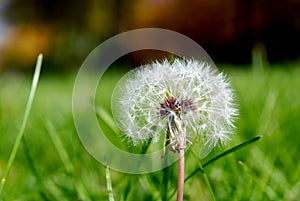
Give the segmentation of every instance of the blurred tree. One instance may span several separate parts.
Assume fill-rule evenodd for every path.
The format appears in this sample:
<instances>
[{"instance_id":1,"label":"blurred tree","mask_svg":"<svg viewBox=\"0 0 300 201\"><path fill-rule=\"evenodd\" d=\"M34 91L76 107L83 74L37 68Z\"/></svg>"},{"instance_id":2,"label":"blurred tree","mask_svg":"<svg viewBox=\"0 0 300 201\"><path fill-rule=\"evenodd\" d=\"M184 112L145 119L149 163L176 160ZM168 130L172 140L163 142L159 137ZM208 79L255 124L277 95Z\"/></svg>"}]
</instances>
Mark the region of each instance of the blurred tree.
<instances>
[{"instance_id":1,"label":"blurred tree","mask_svg":"<svg viewBox=\"0 0 300 201\"><path fill-rule=\"evenodd\" d=\"M13 29L13 34L7 37L4 47L0 48L0 53L2 56L2 61L0 61L2 68L31 68L37 54L42 51L45 55L45 63L50 70L62 70L78 68L81 64L88 53L105 39L118 33L123 10L128 4L124 1L116 0L112 1L100 0L89 0L85 1L73 0L30 0L26 1L18 0L10 0L4 14L6 20Z\"/></svg>"},{"instance_id":2,"label":"blurred tree","mask_svg":"<svg viewBox=\"0 0 300 201\"><path fill-rule=\"evenodd\" d=\"M205 48L215 61L220 62L251 63L252 48L257 47L262 47L263 51L271 61L275 61L300 58L300 45L300 1L296 0L228 0L224 1L214 0L192 0L188 1L180 0L96 0L81 1L77 0L8 0L4 15L6 20L12 28L11 34L6 37L5 45L0 48L0 68L25 68L32 67L37 54L42 51L45 55L45 63L50 70L64 70L78 68L89 52L107 38L124 31L137 28L150 27L165 28L180 32L192 38ZM133 54L125 60L133 59L142 64L141 57L147 60L159 57L160 53L156 51L144 51L139 54Z\"/></svg>"},{"instance_id":3,"label":"blurred tree","mask_svg":"<svg viewBox=\"0 0 300 201\"><path fill-rule=\"evenodd\" d=\"M300 51L299 47L300 43L299 37L300 33L300 1L294 0L248 0L244 1L238 0L228 0L224 1L214 0L192 0L188 1L180 0L138 0L134 8L133 17L127 19L132 22L130 28L143 27L159 27L174 30L185 34L195 40L207 50L214 60L225 62L250 63L252 48L257 46L256 44L264 45L270 61L277 61L289 59L297 59L300 55Z\"/></svg>"},{"instance_id":4,"label":"blurred tree","mask_svg":"<svg viewBox=\"0 0 300 201\"><path fill-rule=\"evenodd\" d=\"M8 20L15 24L23 24L30 23L43 22L50 23L48 22L59 23L63 23L64 26L67 21L69 25L73 24L84 23L86 15L86 11L89 5L84 1L76 0L63 0L65 1L57 0L29 0L25 1L19 0L10 0L5 14Z\"/></svg>"}]
</instances>

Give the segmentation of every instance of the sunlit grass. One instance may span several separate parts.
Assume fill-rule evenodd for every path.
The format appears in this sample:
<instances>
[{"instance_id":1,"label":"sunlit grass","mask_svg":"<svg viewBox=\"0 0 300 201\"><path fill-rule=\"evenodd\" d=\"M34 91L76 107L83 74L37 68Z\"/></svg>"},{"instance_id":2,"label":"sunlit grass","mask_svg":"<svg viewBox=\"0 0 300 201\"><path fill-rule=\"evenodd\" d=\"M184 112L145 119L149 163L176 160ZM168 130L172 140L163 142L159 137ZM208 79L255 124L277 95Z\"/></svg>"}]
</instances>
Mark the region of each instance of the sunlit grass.
<instances>
[{"instance_id":1,"label":"sunlit grass","mask_svg":"<svg viewBox=\"0 0 300 201\"><path fill-rule=\"evenodd\" d=\"M116 200L161 200L170 196L176 187L176 164L169 167L167 173L163 171L142 175L131 175L119 173L112 170L109 171L113 195L108 192L107 181L108 170L89 155L79 140L73 123L71 107L73 82L75 78L74 74L55 77L51 75L42 75L24 135L27 144L22 143L7 180L3 195L3 200L109 200L109 195ZM217 161L204 168L217 200L297 200L300 196L300 168L298 151L300 146L299 126L300 116L300 67L298 63L294 66L282 64L276 67L272 67L261 70L254 70L250 68L225 68L224 70L229 76L236 91L240 114L237 124L236 134L232 136L232 141L223 148L227 149L258 135L263 135L262 139L254 144ZM2 176L18 132L20 128L28 94L30 89L30 78L22 75L1 75L0 80L0 176ZM200 170L185 182L185 200L212 200ZM101 87L101 97L109 97L115 83L118 79L119 73L106 74ZM199 167L192 154L188 152L186 158L186 176L192 173ZM222 151L217 150L201 162L204 164ZM104 100L103 110L109 114L109 100ZM107 126L107 133L114 132ZM163 185L167 192L161 193Z\"/></svg>"},{"instance_id":2,"label":"sunlit grass","mask_svg":"<svg viewBox=\"0 0 300 201\"><path fill-rule=\"evenodd\" d=\"M31 89L28 98L23 118L20 129L17 135L10 155L9 156L6 167L3 172L2 178L0 182L0 200L2 197L2 193L5 186L5 184L15 159L19 149L21 142L23 139L24 132L25 130L32 105L39 79L42 63L43 58L42 54L40 54L37 59L36 65L32 81Z\"/></svg>"}]
</instances>

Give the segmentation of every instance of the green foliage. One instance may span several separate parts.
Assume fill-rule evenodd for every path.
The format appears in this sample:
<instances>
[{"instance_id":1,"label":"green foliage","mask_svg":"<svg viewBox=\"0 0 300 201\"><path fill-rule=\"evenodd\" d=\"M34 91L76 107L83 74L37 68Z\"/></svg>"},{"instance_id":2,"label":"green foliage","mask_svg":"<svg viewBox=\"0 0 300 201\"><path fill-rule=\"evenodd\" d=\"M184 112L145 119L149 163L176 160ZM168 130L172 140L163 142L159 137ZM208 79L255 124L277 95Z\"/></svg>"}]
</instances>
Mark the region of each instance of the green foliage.
<instances>
[{"instance_id":1,"label":"green foliage","mask_svg":"<svg viewBox=\"0 0 300 201\"><path fill-rule=\"evenodd\" d=\"M237 102L240 108L240 115L236 125L236 134L231 136L232 140L221 150L215 150L206 158L200 161L196 158L199 152L190 150L186 153L186 178L192 175L185 183L185 200L213 200L209 190L209 184L217 200L295 200L300 197L300 169L298 149L300 145L299 126L300 99L299 94L300 87L299 68L282 65L287 68L260 69L262 70L225 68L224 72L229 73L237 95ZM21 145L6 181L6 185L3 192L3 200L111 200L174 200L173 193L177 185L177 169L175 164L162 171L141 175L130 175L116 172L100 164L88 154L78 138L72 119L71 102L72 90L75 74L62 77L42 76L38 88L24 134L25 139ZM1 75L0 83L0 173L2 177L21 123L30 85L30 79L21 75ZM106 125L105 129L108 135L119 130L111 126L109 101L102 104L99 98L97 112L101 124ZM114 84L120 77L120 73L110 73L102 80L101 97L110 97ZM262 140L210 163L218 155L229 149L259 135L263 136ZM198 170L202 165L205 175ZM141 150L146 151L147 146Z\"/></svg>"}]
</instances>

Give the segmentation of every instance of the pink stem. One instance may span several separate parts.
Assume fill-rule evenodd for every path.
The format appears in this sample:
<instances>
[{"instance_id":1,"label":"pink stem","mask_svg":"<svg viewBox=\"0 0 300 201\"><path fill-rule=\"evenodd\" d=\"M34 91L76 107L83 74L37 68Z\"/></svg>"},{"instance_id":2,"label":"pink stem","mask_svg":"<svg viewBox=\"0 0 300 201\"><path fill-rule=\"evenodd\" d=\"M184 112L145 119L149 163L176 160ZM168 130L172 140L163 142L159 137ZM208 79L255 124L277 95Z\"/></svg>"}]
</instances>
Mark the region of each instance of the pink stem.
<instances>
[{"instance_id":1,"label":"pink stem","mask_svg":"<svg viewBox=\"0 0 300 201\"><path fill-rule=\"evenodd\" d=\"M185 138L183 137L181 138L180 139L179 144L178 161L178 184L177 197L177 201L183 201L184 185L184 158L185 142Z\"/></svg>"}]
</instances>

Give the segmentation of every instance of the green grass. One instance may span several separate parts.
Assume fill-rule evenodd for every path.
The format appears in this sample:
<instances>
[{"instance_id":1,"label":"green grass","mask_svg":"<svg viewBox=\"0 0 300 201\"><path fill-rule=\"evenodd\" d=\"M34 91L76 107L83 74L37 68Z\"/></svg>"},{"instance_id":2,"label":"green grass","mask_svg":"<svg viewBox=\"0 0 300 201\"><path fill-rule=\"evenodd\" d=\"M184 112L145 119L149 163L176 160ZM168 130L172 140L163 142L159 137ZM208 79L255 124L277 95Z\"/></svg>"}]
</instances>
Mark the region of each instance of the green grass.
<instances>
[{"instance_id":1,"label":"green grass","mask_svg":"<svg viewBox=\"0 0 300 201\"><path fill-rule=\"evenodd\" d=\"M170 197L177 185L176 178L177 169L175 164L162 171L140 175L132 175L120 173L111 170L99 163L89 155L81 143L76 132L72 117L72 95L73 83L76 75L72 73L66 76L41 75L40 81L25 130L24 137L6 182L3 192L2 200L128 200L161 200L169 198L174 201L176 196ZM224 149L228 149L258 135L263 136L261 140L247 147L218 160L204 167L208 179L217 200L297 200L300 196L300 165L299 161L300 133L300 67L299 63L294 65L290 64L283 64L264 69L238 68L229 67L223 70L231 79L233 87L236 91L240 114L237 124L236 133ZM0 76L0 178L3 174L10 154L21 126L23 116L30 88L31 78L20 74L6 74ZM212 200L203 174L199 171L185 182L185 200ZM109 113L110 102L109 97L115 82L120 78L120 73L108 73L102 81L101 94L105 99L98 98L96 103L103 105L103 109ZM186 155L186 177L194 172L199 166L190 150ZM200 162L204 164L223 150L217 150ZM109 134L113 131L107 125L105 133ZM167 189L163 193L162 188Z\"/></svg>"}]
</instances>

